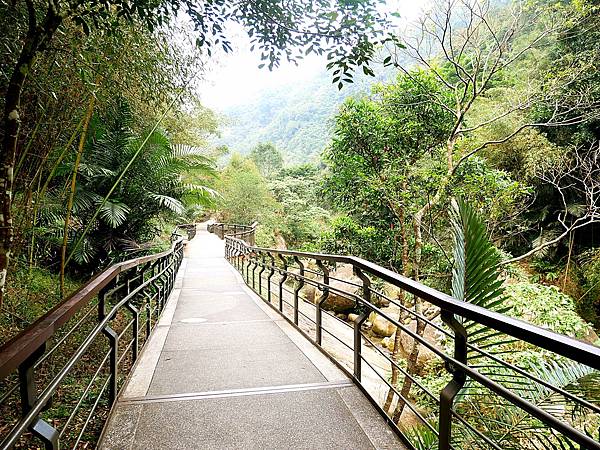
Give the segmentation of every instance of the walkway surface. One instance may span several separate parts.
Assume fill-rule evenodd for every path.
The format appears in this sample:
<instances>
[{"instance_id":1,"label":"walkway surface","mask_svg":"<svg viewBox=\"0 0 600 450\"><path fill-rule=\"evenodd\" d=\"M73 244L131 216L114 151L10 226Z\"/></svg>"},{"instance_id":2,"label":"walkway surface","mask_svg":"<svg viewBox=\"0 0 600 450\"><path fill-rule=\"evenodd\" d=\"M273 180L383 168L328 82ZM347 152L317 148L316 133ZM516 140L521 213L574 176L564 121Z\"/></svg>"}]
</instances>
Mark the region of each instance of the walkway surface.
<instances>
[{"instance_id":1,"label":"walkway surface","mask_svg":"<svg viewBox=\"0 0 600 450\"><path fill-rule=\"evenodd\" d=\"M101 449L372 449L402 448L401 444L369 402L342 372L274 311L246 287L241 277L224 258L224 243L200 225L197 235L188 245L174 291L159 323L138 362L110 417L99 445Z\"/></svg>"}]
</instances>

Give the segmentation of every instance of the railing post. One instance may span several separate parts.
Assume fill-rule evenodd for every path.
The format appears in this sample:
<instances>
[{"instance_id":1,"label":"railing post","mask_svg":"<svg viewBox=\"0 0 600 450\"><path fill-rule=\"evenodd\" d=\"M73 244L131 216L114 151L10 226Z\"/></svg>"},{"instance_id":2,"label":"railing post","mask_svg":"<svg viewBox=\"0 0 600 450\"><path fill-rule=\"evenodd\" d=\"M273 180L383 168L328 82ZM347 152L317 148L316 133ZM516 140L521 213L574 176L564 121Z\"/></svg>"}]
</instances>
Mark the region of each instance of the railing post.
<instances>
[{"instance_id":1,"label":"railing post","mask_svg":"<svg viewBox=\"0 0 600 450\"><path fill-rule=\"evenodd\" d=\"M44 354L46 347L45 343L31 354L19 367L18 372L20 396L23 417L33 408L37 400L37 392L35 382L35 364L40 357ZM28 429L43 442L46 450L58 450L59 446L59 432L53 427L43 420L38 418Z\"/></svg>"},{"instance_id":2,"label":"railing post","mask_svg":"<svg viewBox=\"0 0 600 450\"><path fill-rule=\"evenodd\" d=\"M270 262L270 267L269 274L267 278L267 299L270 304L271 302L271 295L272 297L271 288L271 280L275 272L275 261L273 255L269 252L268 255Z\"/></svg>"},{"instance_id":3,"label":"railing post","mask_svg":"<svg viewBox=\"0 0 600 450\"><path fill-rule=\"evenodd\" d=\"M150 306L150 315L152 315L151 304L154 299L156 300L156 307L155 309L157 313L157 320L160 313L159 306L159 289L157 281L153 279L156 275L156 269L158 265L158 261L154 261L150 267L150 277L154 280L150 284L154 292L150 296L149 300Z\"/></svg>"},{"instance_id":4,"label":"railing post","mask_svg":"<svg viewBox=\"0 0 600 450\"><path fill-rule=\"evenodd\" d=\"M258 252L261 256L261 269L258 274L258 278L259 296L263 295L262 294L262 276L266 268L265 256L263 252Z\"/></svg>"},{"instance_id":5,"label":"railing post","mask_svg":"<svg viewBox=\"0 0 600 450\"><path fill-rule=\"evenodd\" d=\"M159 291L159 298L158 296L159 302L158 304L159 308L159 315L161 314L164 308L166 299L165 294L167 285L167 281L164 277L165 275L164 271L166 267L164 258L159 261L159 271L158 269L159 274L157 279Z\"/></svg>"},{"instance_id":6,"label":"railing post","mask_svg":"<svg viewBox=\"0 0 600 450\"><path fill-rule=\"evenodd\" d=\"M283 255L279 254L278 257L282 263L282 268L279 272L281 276L279 283L279 311L283 313L283 292L284 292L283 288L284 284L288 277L288 270L287 259Z\"/></svg>"},{"instance_id":7,"label":"railing post","mask_svg":"<svg viewBox=\"0 0 600 450\"><path fill-rule=\"evenodd\" d=\"M316 260L316 263L323 273L323 284L327 286L321 288L323 293L316 302L316 341L317 345L321 345L322 341L322 305L327 299L329 295L329 271L325 265L323 264L322 260Z\"/></svg>"},{"instance_id":8,"label":"railing post","mask_svg":"<svg viewBox=\"0 0 600 450\"><path fill-rule=\"evenodd\" d=\"M447 361L446 364L446 370L452 374L453 378L442 390L440 394L439 425L439 450L449 450L451 444L452 408L454 399L466 382L466 374L452 363ZM447 310L442 309L441 314L442 319L454 332L454 359L465 364L467 363L467 333L462 323L457 320L454 314Z\"/></svg>"},{"instance_id":9,"label":"railing post","mask_svg":"<svg viewBox=\"0 0 600 450\"><path fill-rule=\"evenodd\" d=\"M108 339L110 348L109 365L110 374L109 389L109 404L112 405L116 400L118 385L118 333L109 326L107 325L103 328L102 332ZM99 308L99 323L105 319L106 315L104 304L105 304L105 299L102 295L102 308Z\"/></svg>"},{"instance_id":10,"label":"railing post","mask_svg":"<svg viewBox=\"0 0 600 450\"><path fill-rule=\"evenodd\" d=\"M147 316L146 325L146 342L150 337L150 336L152 329L152 312L151 308L152 294L147 292L144 295L146 299L145 304L146 318Z\"/></svg>"},{"instance_id":11,"label":"railing post","mask_svg":"<svg viewBox=\"0 0 600 450\"><path fill-rule=\"evenodd\" d=\"M354 378L359 382L361 381L362 371L362 357L361 353L362 339L361 326L367 319L370 313L370 299L371 295L370 286L371 281L362 271L359 267L353 266L353 270L356 276L360 278L363 282L362 289L362 297L365 302L363 310L354 321ZM361 306L358 303L357 306Z\"/></svg>"},{"instance_id":12,"label":"railing post","mask_svg":"<svg viewBox=\"0 0 600 450\"><path fill-rule=\"evenodd\" d=\"M248 242L250 246L255 246L256 244L256 237L255 232L256 234L256 228L258 224L258 222L253 222L250 226L250 232L248 236Z\"/></svg>"},{"instance_id":13,"label":"railing post","mask_svg":"<svg viewBox=\"0 0 600 450\"><path fill-rule=\"evenodd\" d=\"M132 335L133 339L132 352L132 362L136 362L139 350L139 309L135 307L130 298L125 305L127 309L131 312L133 316ZM129 275L126 282L127 284L127 295L128 297L136 286L132 286L132 281ZM143 272L141 275L143 279Z\"/></svg>"},{"instance_id":14,"label":"railing post","mask_svg":"<svg viewBox=\"0 0 600 450\"><path fill-rule=\"evenodd\" d=\"M249 284L250 284L250 264L252 263L251 258L251 254L248 250L245 254L245 259L246 265L245 269L246 275L246 283Z\"/></svg>"},{"instance_id":15,"label":"railing post","mask_svg":"<svg viewBox=\"0 0 600 450\"><path fill-rule=\"evenodd\" d=\"M298 264L299 268L299 273L296 279L298 282L294 290L294 313L293 317L294 321L294 324L298 325L299 317L299 292L303 287L305 283L303 278L305 273L304 270L304 265L297 256L294 256L294 261Z\"/></svg>"},{"instance_id":16,"label":"railing post","mask_svg":"<svg viewBox=\"0 0 600 450\"><path fill-rule=\"evenodd\" d=\"M256 273L256 269L258 266L258 256L255 252L251 253L254 255L252 273L252 287L254 291L256 288L255 283Z\"/></svg>"},{"instance_id":17,"label":"railing post","mask_svg":"<svg viewBox=\"0 0 600 450\"><path fill-rule=\"evenodd\" d=\"M105 317L106 313L106 298L107 292L109 288L107 285L106 287L102 288L98 294L98 322L100 322ZM115 281L118 280L118 274L116 279L115 277Z\"/></svg>"}]
</instances>

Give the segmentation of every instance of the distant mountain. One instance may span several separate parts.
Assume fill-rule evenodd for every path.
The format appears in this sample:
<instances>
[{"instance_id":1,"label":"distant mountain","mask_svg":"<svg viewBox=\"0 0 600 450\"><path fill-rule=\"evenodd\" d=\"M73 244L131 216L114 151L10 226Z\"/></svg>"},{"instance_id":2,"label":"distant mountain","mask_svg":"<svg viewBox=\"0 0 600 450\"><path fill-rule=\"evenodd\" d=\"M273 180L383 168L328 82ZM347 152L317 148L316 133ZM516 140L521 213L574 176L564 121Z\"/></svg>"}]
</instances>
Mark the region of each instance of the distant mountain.
<instances>
[{"instance_id":1,"label":"distant mountain","mask_svg":"<svg viewBox=\"0 0 600 450\"><path fill-rule=\"evenodd\" d=\"M334 117L339 107L346 97L369 92L371 85L378 81L387 81L394 77L395 70L390 68L379 68L374 71L378 74L377 78L361 75L356 77L353 83L345 85L342 90L338 90L336 85L332 84L332 74L324 71L305 83L299 83L265 89L253 101L225 109L222 113L228 122L223 128L222 136L216 143L229 146L231 152L249 153L254 146L261 142L272 142L279 148L288 164L296 164L316 160L329 141Z\"/></svg>"}]
</instances>

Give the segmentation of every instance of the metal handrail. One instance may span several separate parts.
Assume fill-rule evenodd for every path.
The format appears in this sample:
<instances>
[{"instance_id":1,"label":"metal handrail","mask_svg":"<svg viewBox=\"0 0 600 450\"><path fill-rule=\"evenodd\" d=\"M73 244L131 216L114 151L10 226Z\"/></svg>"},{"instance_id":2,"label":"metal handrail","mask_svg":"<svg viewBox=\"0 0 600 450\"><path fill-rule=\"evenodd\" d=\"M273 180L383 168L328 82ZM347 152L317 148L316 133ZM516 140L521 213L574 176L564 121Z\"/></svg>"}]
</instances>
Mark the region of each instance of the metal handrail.
<instances>
[{"instance_id":1,"label":"metal handrail","mask_svg":"<svg viewBox=\"0 0 600 450\"><path fill-rule=\"evenodd\" d=\"M600 348L505 315L461 301L363 259L354 257L256 247L232 235L225 235L227 260L241 272L247 284L292 324L336 362L335 356L324 347L321 331L332 333L323 326L322 314L338 319L322 308L323 299L331 292L353 300L364 310L376 313L399 330L414 339L443 361L453 380L442 392L438 401L438 428L433 427L387 379L376 371L381 380L439 439L439 449L454 448L451 443L451 422L458 421L490 448L501 448L452 408L454 398L468 379L477 383L586 449L600 449L600 443L588 434L522 398L498 380L493 380L467 363L467 352L475 352L482 358L487 358L517 376L526 378L597 415L600 407L532 375L528 376L527 371L513 365L467 341L464 329L455 316L483 325L511 337L595 369L600 370ZM455 341L454 355L448 355L395 318L391 317L371 300L371 295L384 295L369 286L372 277L393 285L437 307L448 330L398 303L392 302L414 319L432 326ZM355 339L349 345L337 336L331 335L354 352L354 367L351 375L359 387L369 395L361 380L361 360L375 370L361 351L361 341L373 343L360 329L367 316L363 313L352 325L342 322L354 330ZM338 287L329 285L330 276L323 263L350 264L361 280L360 293L356 292L357 283L345 282L348 286ZM324 294L315 304L315 321L299 310L299 293L303 285L312 285ZM299 318L307 318L317 334L314 338L300 327ZM411 376L382 350L376 347L389 363L405 375ZM320 267L321 273L314 270L306 270L300 260L312 260ZM403 438L408 446L413 446L391 419L390 423ZM297 287L292 291L283 286L292 279ZM387 419L386 414L373 396L369 398ZM423 391L423 387L415 378L411 378L414 384ZM279 306L272 304L271 297L278 297ZM278 280L272 281L273 273L278 274ZM269 274L267 280L261 275L265 272ZM266 281L266 291L262 286ZM323 281L316 279L320 275Z\"/></svg>"},{"instance_id":2,"label":"metal handrail","mask_svg":"<svg viewBox=\"0 0 600 450\"><path fill-rule=\"evenodd\" d=\"M208 231L217 235L222 239L226 236L234 237L240 239L250 245L255 245L255 235L258 222L254 221L251 225L246 225L231 223L214 223L208 224L207 229Z\"/></svg>"},{"instance_id":3,"label":"metal handrail","mask_svg":"<svg viewBox=\"0 0 600 450\"><path fill-rule=\"evenodd\" d=\"M107 379L78 437L74 447L78 444L104 392L108 386L108 403L112 404L115 400L124 377L119 376L119 367L125 356L131 357L131 364L136 360L140 349L144 345L159 317L173 288L177 272L183 258L183 238L177 234L177 228L188 230L188 239L192 239L196 228L192 223L177 227L173 234L173 241L169 250L115 264L94 277L78 290L0 348L0 381L5 385L17 373L22 414L0 444L0 449L12 448L28 430L43 442L46 448L58 449L59 442L81 405L84 396L89 394L90 388L102 371L104 364L109 361L110 367ZM109 350L66 423L60 432L39 417L41 412L51 406L53 396L77 363L93 345L97 345L100 334L108 338ZM38 391L36 384L36 369L47 356L46 345L71 319L79 321L66 333L67 337L88 318L90 311L86 310L83 318L78 318L77 313L93 302L97 302L98 312L92 328L55 376ZM131 316L119 334L112 327L120 326L117 319L123 314ZM119 340L126 334L132 334L124 349L120 349ZM11 387L3 400L7 400L15 387ZM63 336L52 352L65 340ZM139 324L142 317L145 321Z\"/></svg>"}]
</instances>

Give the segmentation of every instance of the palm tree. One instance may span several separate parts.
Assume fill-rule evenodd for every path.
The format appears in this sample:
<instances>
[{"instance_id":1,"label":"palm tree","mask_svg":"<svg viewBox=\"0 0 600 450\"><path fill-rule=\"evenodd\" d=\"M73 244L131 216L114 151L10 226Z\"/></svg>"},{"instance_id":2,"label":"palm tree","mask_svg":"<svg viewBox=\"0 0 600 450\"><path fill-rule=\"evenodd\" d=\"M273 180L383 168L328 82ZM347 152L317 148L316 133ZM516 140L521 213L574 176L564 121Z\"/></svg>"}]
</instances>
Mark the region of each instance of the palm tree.
<instances>
[{"instance_id":1,"label":"palm tree","mask_svg":"<svg viewBox=\"0 0 600 450\"><path fill-rule=\"evenodd\" d=\"M111 110L108 118L95 117L91 126L91 132L79 168L78 181L73 204L73 214L69 228L69 244L80 242L73 254L74 262L83 265L116 257L120 252L143 248L159 233L158 220L165 217L175 219L186 212L191 205L208 205L216 193L202 182L215 175L215 167L213 161L203 154L203 149L182 145L171 145L167 134L161 131L152 132L139 153L139 149L148 133L137 134L133 129L134 120L126 103L120 100ZM57 232L56 227L65 223L62 218L61 193L65 178L72 169L71 161L65 161L55 173L54 187L48 194L41 213L42 233L53 245ZM106 197L132 159L134 160L112 194ZM92 220L88 233L81 237ZM197 179L200 183L191 183L188 179Z\"/></svg>"}]
</instances>

